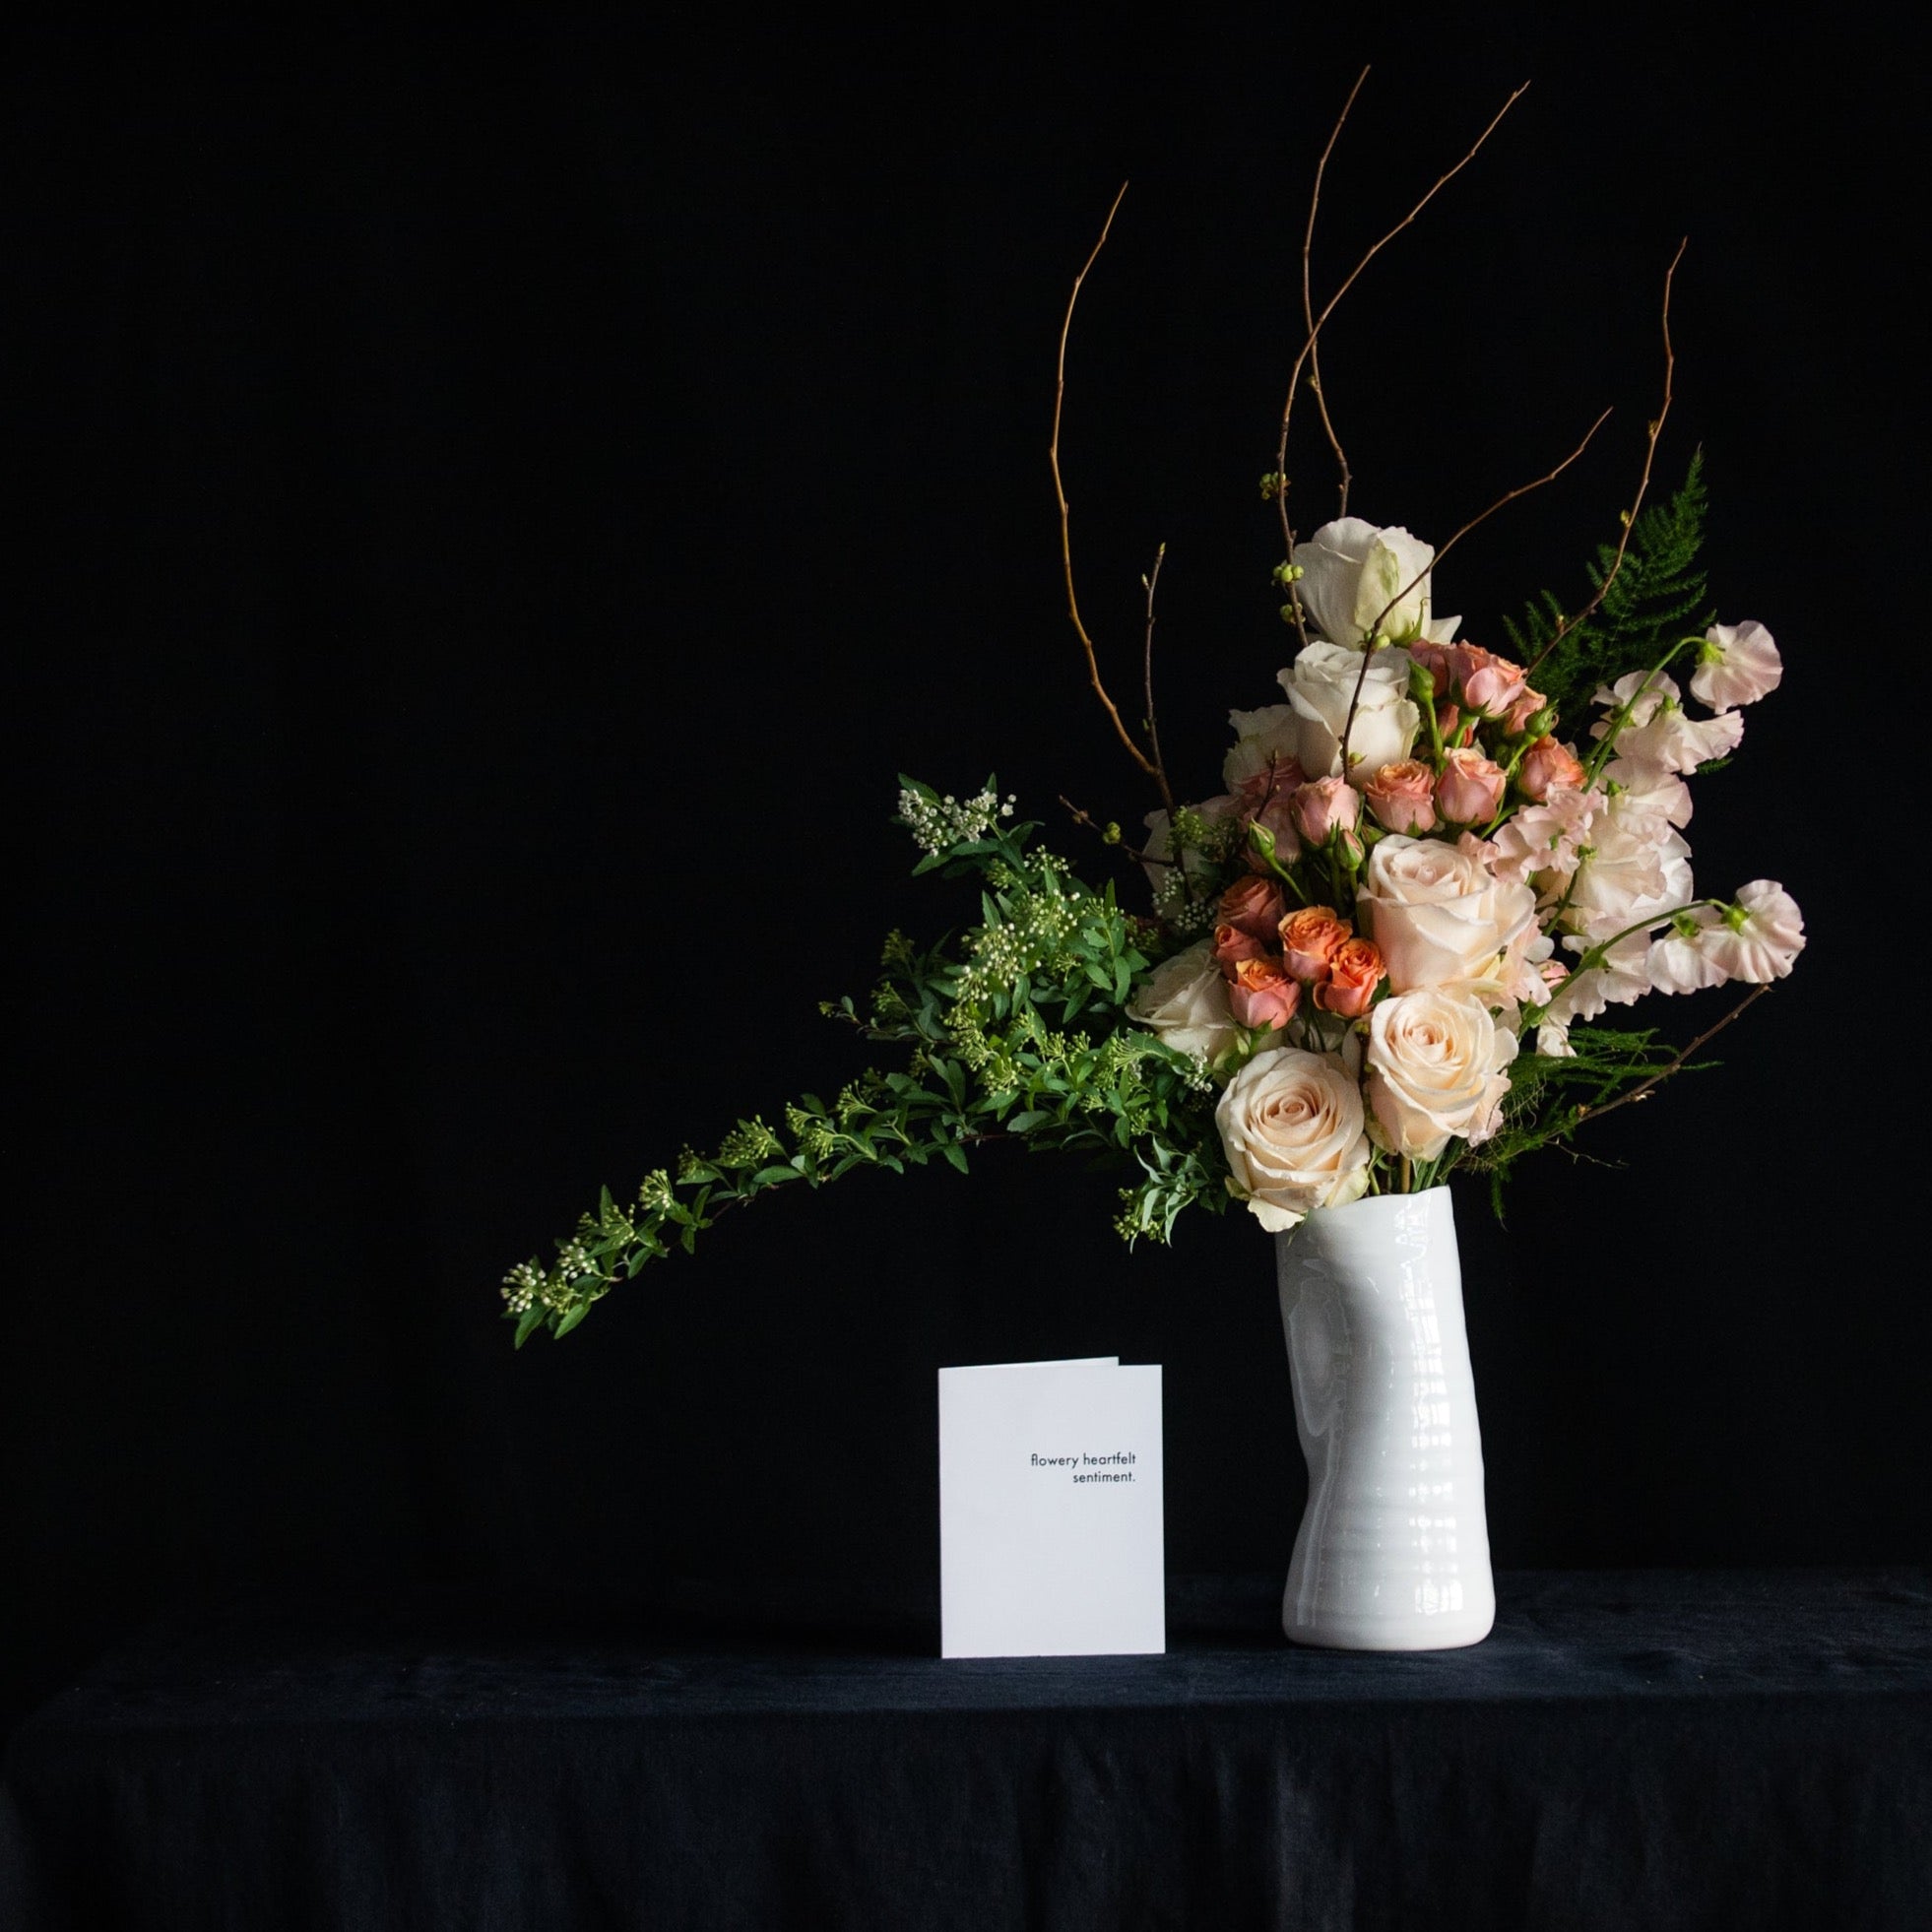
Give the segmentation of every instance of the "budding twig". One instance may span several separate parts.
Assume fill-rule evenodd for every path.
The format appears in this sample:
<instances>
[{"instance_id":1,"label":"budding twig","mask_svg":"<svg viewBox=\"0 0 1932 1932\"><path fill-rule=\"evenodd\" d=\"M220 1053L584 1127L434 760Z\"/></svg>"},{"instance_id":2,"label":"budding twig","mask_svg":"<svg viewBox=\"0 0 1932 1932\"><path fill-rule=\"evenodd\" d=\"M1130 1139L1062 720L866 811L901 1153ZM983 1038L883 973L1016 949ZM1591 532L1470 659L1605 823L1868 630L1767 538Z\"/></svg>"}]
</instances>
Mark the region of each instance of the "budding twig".
<instances>
[{"instance_id":1,"label":"budding twig","mask_svg":"<svg viewBox=\"0 0 1932 1932\"><path fill-rule=\"evenodd\" d=\"M1292 367L1277 445L1275 473L1285 552L1291 562L1294 545L1286 501L1286 451L1293 406L1305 369L1316 353L1320 333L1345 294L1380 252L1414 222L1437 194L1469 163L1515 101L1527 91L1527 82L1513 91L1461 159L1435 182L1408 213L1368 250L1320 312L1309 323L1306 338ZM1356 96L1351 90L1350 104Z\"/></svg>"},{"instance_id":2,"label":"budding twig","mask_svg":"<svg viewBox=\"0 0 1932 1932\"><path fill-rule=\"evenodd\" d=\"M1149 757L1127 728L1099 674L1095 648L1079 612L1070 552L1070 507L1064 492L1059 458L1059 443L1063 404L1065 352L1073 311L1082 286L1104 246L1127 184L1124 182L1109 210L1100 234L1083 268L1074 279L1060 333L1053 427L1049 453L1061 520L1063 570L1070 617L1084 651L1092 687L1108 715L1118 737L1137 765L1167 791L1157 760Z\"/></svg>"},{"instance_id":3,"label":"budding twig","mask_svg":"<svg viewBox=\"0 0 1932 1932\"><path fill-rule=\"evenodd\" d=\"M1352 475L1328 410L1320 367L1317 325L1312 298L1311 266L1312 243L1325 168L1355 99L1371 69L1365 64L1342 107L1319 161L1312 190L1302 253L1302 285L1304 313L1310 347L1310 387L1316 399L1325 432L1336 459L1340 475L1337 518L1346 516Z\"/></svg>"},{"instance_id":4,"label":"budding twig","mask_svg":"<svg viewBox=\"0 0 1932 1932\"><path fill-rule=\"evenodd\" d=\"M1621 534L1612 562L1594 595L1576 615L1563 619L1541 653L1526 670L1531 676L1562 640L1588 618L1601 605L1621 569L1650 480L1656 447L1673 399L1674 352L1670 334L1670 305L1673 278L1688 244L1688 237L1681 240L1665 274L1661 309L1661 326L1665 362L1662 400L1656 417L1647 424L1645 455L1637 490L1629 509L1623 513Z\"/></svg>"},{"instance_id":5,"label":"budding twig","mask_svg":"<svg viewBox=\"0 0 1932 1932\"><path fill-rule=\"evenodd\" d=\"M1156 778L1171 823L1175 812L1175 802L1162 755L1157 728L1152 676L1156 588L1165 553L1165 543L1158 546L1151 571L1142 579L1145 592L1145 621L1143 666L1145 710L1144 723L1153 756Z\"/></svg>"}]
</instances>

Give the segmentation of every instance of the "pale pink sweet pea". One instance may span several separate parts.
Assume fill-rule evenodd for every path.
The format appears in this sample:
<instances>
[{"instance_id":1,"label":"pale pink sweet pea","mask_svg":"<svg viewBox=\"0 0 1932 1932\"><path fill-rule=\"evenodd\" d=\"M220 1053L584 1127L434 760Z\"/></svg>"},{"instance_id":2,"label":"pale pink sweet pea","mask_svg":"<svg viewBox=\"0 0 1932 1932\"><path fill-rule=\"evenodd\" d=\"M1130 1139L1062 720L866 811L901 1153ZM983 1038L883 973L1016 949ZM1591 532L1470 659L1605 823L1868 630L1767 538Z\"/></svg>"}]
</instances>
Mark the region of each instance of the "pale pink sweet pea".
<instances>
[{"instance_id":1,"label":"pale pink sweet pea","mask_svg":"<svg viewBox=\"0 0 1932 1932\"><path fill-rule=\"evenodd\" d=\"M1690 684L1694 696L1719 714L1762 698L1778 685L1782 675L1781 659L1770 631L1761 623L1749 621L1736 626L1717 624L1707 629Z\"/></svg>"},{"instance_id":2,"label":"pale pink sweet pea","mask_svg":"<svg viewBox=\"0 0 1932 1932\"><path fill-rule=\"evenodd\" d=\"M1584 768L1572 749L1547 735L1533 741L1524 752L1516 767L1515 781L1520 791L1532 801L1543 802L1555 787L1581 788L1585 777Z\"/></svg>"},{"instance_id":3,"label":"pale pink sweet pea","mask_svg":"<svg viewBox=\"0 0 1932 1932\"><path fill-rule=\"evenodd\" d=\"M1651 943L1647 959L1648 976L1654 990L1669 995L1685 994L1725 983L1727 975L1708 952L1707 935L1721 918L1717 908L1699 905L1675 916L1667 931Z\"/></svg>"},{"instance_id":4,"label":"pale pink sweet pea","mask_svg":"<svg viewBox=\"0 0 1932 1932\"><path fill-rule=\"evenodd\" d=\"M1308 782L1293 796L1293 816L1303 838L1313 845L1322 845L1334 831L1352 832L1362 814L1360 795L1343 778L1331 776Z\"/></svg>"},{"instance_id":5,"label":"pale pink sweet pea","mask_svg":"<svg viewBox=\"0 0 1932 1932\"><path fill-rule=\"evenodd\" d=\"M1517 810L1496 831L1490 868L1498 878L1518 883L1533 879L1553 887L1576 872L1581 848L1587 843L1591 825L1607 802L1603 793L1556 785L1543 802Z\"/></svg>"},{"instance_id":6,"label":"pale pink sweet pea","mask_svg":"<svg viewBox=\"0 0 1932 1932\"><path fill-rule=\"evenodd\" d=\"M1437 823L1434 796L1435 775L1428 765L1414 758L1384 765L1363 790L1367 805L1380 824L1389 831L1414 835L1430 832Z\"/></svg>"},{"instance_id":7,"label":"pale pink sweet pea","mask_svg":"<svg viewBox=\"0 0 1932 1932\"><path fill-rule=\"evenodd\" d=\"M1301 986L1283 970L1281 961L1266 956L1236 960L1229 985L1229 1006L1238 1025L1281 1029L1294 1014L1301 998Z\"/></svg>"},{"instance_id":8,"label":"pale pink sweet pea","mask_svg":"<svg viewBox=\"0 0 1932 1932\"><path fill-rule=\"evenodd\" d=\"M1795 900L1774 880L1756 880L1741 888L1735 905L1727 909L1702 941L1710 959L1730 979L1759 985L1787 976L1806 942L1801 912Z\"/></svg>"},{"instance_id":9,"label":"pale pink sweet pea","mask_svg":"<svg viewBox=\"0 0 1932 1932\"><path fill-rule=\"evenodd\" d=\"M1473 746L1453 749L1446 753L1445 766L1436 784L1436 801L1443 817L1452 824L1485 823L1499 811L1507 781L1503 769L1479 749Z\"/></svg>"}]
</instances>

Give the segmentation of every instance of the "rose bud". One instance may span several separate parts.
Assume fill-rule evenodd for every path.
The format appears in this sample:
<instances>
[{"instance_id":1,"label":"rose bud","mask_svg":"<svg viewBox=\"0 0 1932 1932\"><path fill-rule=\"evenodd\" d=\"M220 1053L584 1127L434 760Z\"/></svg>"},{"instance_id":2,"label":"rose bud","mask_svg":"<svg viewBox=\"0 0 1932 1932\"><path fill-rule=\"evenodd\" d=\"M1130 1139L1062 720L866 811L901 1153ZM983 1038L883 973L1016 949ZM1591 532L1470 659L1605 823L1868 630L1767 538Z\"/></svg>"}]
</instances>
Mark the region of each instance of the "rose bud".
<instances>
[{"instance_id":1,"label":"rose bud","mask_svg":"<svg viewBox=\"0 0 1932 1932\"><path fill-rule=\"evenodd\" d=\"M1365 788L1364 796L1370 811L1387 831L1417 836L1431 831L1437 822L1433 797L1436 774L1421 760L1410 759L1383 766Z\"/></svg>"},{"instance_id":2,"label":"rose bud","mask_svg":"<svg viewBox=\"0 0 1932 1932\"><path fill-rule=\"evenodd\" d=\"M1212 957L1221 967L1225 976L1232 980L1236 964L1243 960L1268 956L1267 949L1258 938L1237 927L1223 923L1215 927L1212 944Z\"/></svg>"},{"instance_id":3,"label":"rose bud","mask_svg":"<svg viewBox=\"0 0 1932 1932\"><path fill-rule=\"evenodd\" d=\"M1301 987L1283 971L1280 961L1264 957L1237 961L1229 987L1229 1004L1238 1025L1280 1029L1294 1013L1300 1001Z\"/></svg>"},{"instance_id":4,"label":"rose bud","mask_svg":"<svg viewBox=\"0 0 1932 1932\"><path fill-rule=\"evenodd\" d=\"M1327 977L1331 961L1338 949L1353 936L1350 928L1330 907L1315 906L1297 910L1280 921L1279 934L1283 950L1283 967L1294 979L1311 984Z\"/></svg>"},{"instance_id":5,"label":"rose bud","mask_svg":"<svg viewBox=\"0 0 1932 1932\"><path fill-rule=\"evenodd\" d=\"M1436 790L1437 801L1444 818L1453 824L1468 824L1491 819L1501 806L1507 779L1502 768L1475 746L1449 750Z\"/></svg>"},{"instance_id":6,"label":"rose bud","mask_svg":"<svg viewBox=\"0 0 1932 1932\"><path fill-rule=\"evenodd\" d=\"M1286 791L1278 792L1249 819L1248 865L1256 872L1266 872L1270 866L1270 857L1252 835L1257 827L1272 841L1271 858L1285 867L1300 857L1301 845L1292 817L1292 794Z\"/></svg>"},{"instance_id":7,"label":"rose bud","mask_svg":"<svg viewBox=\"0 0 1932 1932\"><path fill-rule=\"evenodd\" d=\"M1220 921L1259 939L1271 941L1284 909L1284 901L1279 885L1270 879L1256 874L1238 880L1223 892L1219 905Z\"/></svg>"},{"instance_id":8,"label":"rose bud","mask_svg":"<svg viewBox=\"0 0 1932 1932\"><path fill-rule=\"evenodd\" d=\"M1371 1005L1377 986L1386 977L1386 966L1378 947L1370 940L1354 936L1340 946L1331 960L1329 978L1313 990L1314 1002L1320 1009L1350 1018L1360 1016Z\"/></svg>"},{"instance_id":9,"label":"rose bud","mask_svg":"<svg viewBox=\"0 0 1932 1932\"><path fill-rule=\"evenodd\" d=\"M1324 844L1334 831L1351 832L1359 820L1361 807L1360 796L1344 779L1332 776L1309 782L1295 794L1292 806L1295 823L1304 839L1315 845Z\"/></svg>"},{"instance_id":10,"label":"rose bud","mask_svg":"<svg viewBox=\"0 0 1932 1932\"><path fill-rule=\"evenodd\" d=\"M1439 739L1446 743L1452 740L1460 724L1461 712L1455 704L1446 702L1438 708L1437 731Z\"/></svg>"},{"instance_id":11,"label":"rose bud","mask_svg":"<svg viewBox=\"0 0 1932 1932\"><path fill-rule=\"evenodd\" d=\"M1548 699L1542 694L1525 686L1521 694L1503 716L1503 728L1509 736L1518 736L1528 730L1532 722L1548 706Z\"/></svg>"},{"instance_id":12,"label":"rose bud","mask_svg":"<svg viewBox=\"0 0 1932 1932\"><path fill-rule=\"evenodd\" d=\"M1559 787L1581 788L1585 775L1584 768L1571 749L1547 735L1533 741L1524 752L1516 768L1515 779L1519 790L1532 801L1542 803L1552 790Z\"/></svg>"}]
</instances>

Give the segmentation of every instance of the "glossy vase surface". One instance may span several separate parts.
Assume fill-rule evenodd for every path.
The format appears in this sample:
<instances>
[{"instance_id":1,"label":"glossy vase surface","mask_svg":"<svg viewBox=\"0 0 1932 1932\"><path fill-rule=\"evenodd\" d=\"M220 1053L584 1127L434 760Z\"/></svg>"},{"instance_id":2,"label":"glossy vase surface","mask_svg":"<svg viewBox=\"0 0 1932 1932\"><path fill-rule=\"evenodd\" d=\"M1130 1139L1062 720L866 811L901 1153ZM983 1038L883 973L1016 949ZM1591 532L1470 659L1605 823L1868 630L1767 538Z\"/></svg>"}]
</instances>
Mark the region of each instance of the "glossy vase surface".
<instances>
[{"instance_id":1,"label":"glossy vase surface","mask_svg":"<svg viewBox=\"0 0 1932 1932\"><path fill-rule=\"evenodd\" d=\"M1485 1516L1482 1456L1449 1191L1443 1187L1419 1194L1375 1196L1317 1214L1276 1241L1280 1303L1292 1376L1298 1431L1311 1484L1284 1594L1283 1629L1294 1642L1336 1648L1395 1651L1457 1647L1480 1642L1493 1627L1495 1603Z\"/></svg>"}]
</instances>

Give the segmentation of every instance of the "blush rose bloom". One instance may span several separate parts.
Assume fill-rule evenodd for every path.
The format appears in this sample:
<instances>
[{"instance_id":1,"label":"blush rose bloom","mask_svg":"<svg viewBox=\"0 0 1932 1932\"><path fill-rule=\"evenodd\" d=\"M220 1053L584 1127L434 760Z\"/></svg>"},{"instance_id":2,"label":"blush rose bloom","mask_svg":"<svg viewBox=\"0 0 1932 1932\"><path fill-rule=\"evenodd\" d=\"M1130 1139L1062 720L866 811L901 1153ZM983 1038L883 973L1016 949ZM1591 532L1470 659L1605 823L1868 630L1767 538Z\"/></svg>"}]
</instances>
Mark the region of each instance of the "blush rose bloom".
<instances>
[{"instance_id":1,"label":"blush rose bloom","mask_svg":"<svg viewBox=\"0 0 1932 1932\"><path fill-rule=\"evenodd\" d=\"M1344 1018L1357 1018L1371 1005L1377 988L1386 976L1386 966L1373 941L1357 937L1347 940L1333 953L1327 978L1313 988L1314 1004L1319 1008Z\"/></svg>"},{"instance_id":2,"label":"blush rose bloom","mask_svg":"<svg viewBox=\"0 0 1932 1932\"><path fill-rule=\"evenodd\" d=\"M1291 561L1305 572L1293 590L1303 610L1321 637L1356 654L1379 617L1384 634L1391 640L1406 640L1439 631L1444 638L1453 634L1454 618L1442 625L1430 624L1432 547L1401 527L1378 528L1361 519L1346 517L1320 527L1293 549Z\"/></svg>"},{"instance_id":3,"label":"blush rose bloom","mask_svg":"<svg viewBox=\"0 0 1932 1932\"><path fill-rule=\"evenodd\" d=\"M1720 714L1764 697L1780 683L1782 673L1781 659L1771 632L1761 623L1750 621L1736 626L1717 624L1708 629L1689 685L1695 697Z\"/></svg>"},{"instance_id":4,"label":"blush rose bloom","mask_svg":"<svg viewBox=\"0 0 1932 1932\"><path fill-rule=\"evenodd\" d=\"M1285 968L1295 979L1311 984L1327 977L1334 954L1354 935L1346 922L1342 921L1333 909L1323 906L1312 906L1290 913L1281 921L1278 929Z\"/></svg>"},{"instance_id":5,"label":"blush rose bloom","mask_svg":"<svg viewBox=\"0 0 1932 1932\"><path fill-rule=\"evenodd\" d=\"M1437 823L1434 799L1435 775L1428 765L1414 758L1384 765L1362 792L1369 808L1381 825L1390 831L1414 835L1430 832Z\"/></svg>"},{"instance_id":6,"label":"blush rose bloom","mask_svg":"<svg viewBox=\"0 0 1932 1932\"><path fill-rule=\"evenodd\" d=\"M1423 987L1492 979L1503 966L1503 955L1521 942L1535 921L1536 891L1529 884L1499 881L1480 857L1440 840L1416 840L1390 833L1375 846L1358 898L1358 910L1387 965L1390 988L1398 995Z\"/></svg>"},{"instance_id":7,"label":"blush rose bloom","mask_svg":"<svg viewBox=\"0 0 1932 1932\"><path fill-rule=\"evenodd\" d=\"M1269 950L1258 938L1237 927L1224 923L1216 925L1211 944L1212 957L1230 978L1234 967L1240 961L1267 956Z\"/></svg>"},{"instance_id":8,"label":"blush rose bloom","mask_svg":"<svg viewBox=\"0 0 1932 1932\"><path fill-rule=\"evenodd\" d=\"M1159 965L1129 1004L1129 1015L1157 1033L1166 1045L1183 1054L1213 1060L1237 1044L1238 1034L1222 970L1213 957L1209 940L1201 940Z\"/></svg>"},{"instance_id":9,"label":"blush rose bloom","mask_svg":"<svg viewBox=\"0 0 1932 1932\"><path fill-rule=\"evenodd\" d=\"M1441 1155L1452 1135L1476 1143L1493 1135L1501 1123L1501 1103L1510 1085L1504 1070L1517 1053L1514 1035L1497 1026L1487 1007L1473 994L1434 986L1393 997L1375 1008L1370 1023L1365 1087L1377 1141L1391 1153L1427 1160Z\"/></svg>"},{"instance_id":10,"label":"blush rose bloom","mask_svg":"<svg viewBox=\"0 0 1932 1932\"><path fill-rule=\"evenodd\" d=\"M1294 796L1292 806L1294 819L1303 838L1313 845L1321 845L1336 830L1351 834L1360 821L1362 800L1355 790L1340 778L1330 777L1306 783Z\"/></svg>"},{"instance_id":11,"label":"blush rose bloom","mask_svg":"<svg viewBox=\"0 0 1932 1932\"><path fill-rule=\"evenodd\" d=\"M1360 1088L1338 1056L1276 1048L1257 1053L1238 1073L1217 1104L1216 1119L1235 1189L1266 1231L1283 1233L1320 1208L1341 1205L1360 1196L1368 1187L1370 1154Z\"/></svg>"},{"instance_id":12,"label":"blush rose bloom","mask_svg":"<svg viewBox=\"0 0 1932 1932\"><path fill-rule=\"evenodd\" d=\"M1571 748L1547 735L1529 744L1517 765L1515 777L1518 788L1528 798L1540 804L1556 787L1582 788L1586 776L1584 768Z\"/></svg>"},{"instance_id":13,"label":"blush rose bloom","mask_svg":"<svg viewBox=\"0 0 1932 1932\"><path fill-rule=\"evenodd\" d=\"M1507 783L1505 770L1474 746L1453 748L1446 754L1444 769L1437 782L1436 798L1443 816L1452 824L1485 823L1495 816L1501 805Z\"/></svg>"},{"instance_id":14,"label":"blush rose bloom","mask_svg":"<svg viewBox=\"0 0 1932 1932\"><path fill-rule=\"evenodd\" d=\"M1229 976L1229 999L1233 1017L1239 1026L1281 1029L1294 1014L1301 998L1301 986L1286 973L1279 958L1263 955L1237 959Z\"/></svg>"},{"instance_id":15,"label":"blush rose bloom","mask_svg":"<svg viewBox=\"0 0 1932 1932\"><path fill-rule=\"evenodd\" d=\"M1278 676L1298 720L1297 754L1302 771L1314 777L1341 776L1340 743L1359 677L1362 685L1349 738L1349 772L1364 778L1409 756L1421 724L1421 713L1407 695L1410 661L1407 651L1391 647L1374 651L1364 677L1362 652L1331 643L1310 643Z\"/></svg>"},{"instance_id":16,"label":"blush rose bloom","mask_svg":"<svg viewBox=\"0 0 1932 1932\"><path fill-rule=\"evenodd\" d=\"M1219 920L1261 940L1272 941L1285 908L1280 885L1268 878L1251 874L1233 882L1221 895L1218 910Z\"/></svg>"}]
</instances>

